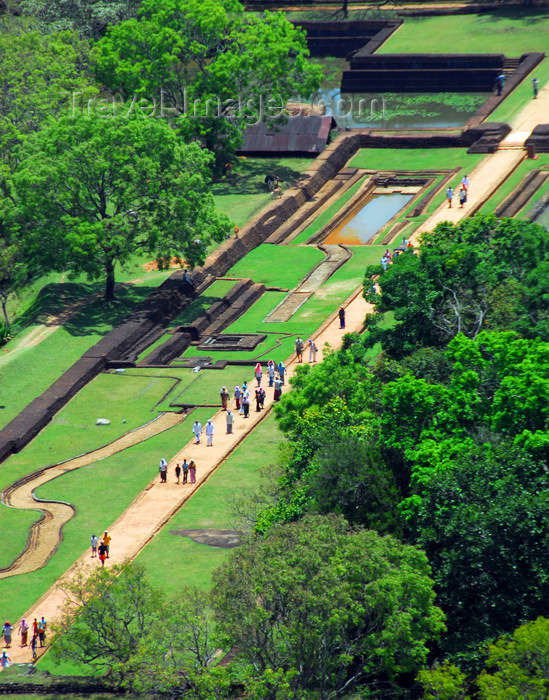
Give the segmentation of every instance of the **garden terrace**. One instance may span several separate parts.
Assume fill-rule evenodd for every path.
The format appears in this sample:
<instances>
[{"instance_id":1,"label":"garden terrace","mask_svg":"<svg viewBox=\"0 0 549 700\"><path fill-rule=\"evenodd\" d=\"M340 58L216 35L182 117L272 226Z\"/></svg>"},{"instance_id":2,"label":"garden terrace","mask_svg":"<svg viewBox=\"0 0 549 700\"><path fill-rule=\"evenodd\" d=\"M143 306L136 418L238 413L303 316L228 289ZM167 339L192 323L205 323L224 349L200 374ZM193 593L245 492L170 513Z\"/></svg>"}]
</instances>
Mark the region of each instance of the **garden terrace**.
<instances>
[{"instance_id":1,"label":"garden terrace","mask_svg":"<svg viewBox=\"0 0 549 700\"><path fill-rule=\"evenodd\" d=\"M346 57L358 50L364 50L366 44L369 52L373 52L402 24L402 20L372 20L366 21L333 22L297 21L293 23L307 32L307 43L311 56L316 57L334 56L339 57Z\"/></svg>"}]
</instances>

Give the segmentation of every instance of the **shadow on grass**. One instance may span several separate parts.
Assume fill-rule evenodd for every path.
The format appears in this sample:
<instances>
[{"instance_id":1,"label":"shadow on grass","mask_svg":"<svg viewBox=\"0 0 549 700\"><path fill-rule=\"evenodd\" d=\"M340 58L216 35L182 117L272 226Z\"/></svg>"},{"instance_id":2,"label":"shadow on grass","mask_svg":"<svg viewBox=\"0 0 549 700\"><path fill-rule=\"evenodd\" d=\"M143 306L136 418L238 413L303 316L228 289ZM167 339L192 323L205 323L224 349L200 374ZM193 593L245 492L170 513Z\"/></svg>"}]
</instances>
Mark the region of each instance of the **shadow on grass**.
<instances>
[{"instance_id":1,"label":"shadow on grass","mask_svg":"<svg viewBox=\"0 0 549 700\"><path fill-rule=\"evenodd\" d=\"M285 189L306 176L291 167L278 162L274 163L269 158L263 161L251 160L243 165L241 170L220 181L216 182L214 186L214 195L218 196L237 195L249 195L268 192L267 186L264 181L266 174L273 174L279 176Z\"/></svg>"},{"instance_id":2,"label":"shadow on grass","mask_svg":"<svg viewBox=\"0 0 549 700\"><path fill-rule=\"evenodd\" d=\"M116 300L107 303L103 297L104 283L100 281L96 283L52 283L45 286L17 321L16 327L19 331L32 324L41 323L47 325L59 322L72 336L84 336L92 334L103 336L119 323L145 298L157 288L153 286L142 286L124 285L116 289ZM70 307L82 302L89 298L89 303L84 303L71 314ZM70 311L64 319L62 315L67 307ZM49 317L61 315L60 319Z\"/></svg>"}]
</instances>

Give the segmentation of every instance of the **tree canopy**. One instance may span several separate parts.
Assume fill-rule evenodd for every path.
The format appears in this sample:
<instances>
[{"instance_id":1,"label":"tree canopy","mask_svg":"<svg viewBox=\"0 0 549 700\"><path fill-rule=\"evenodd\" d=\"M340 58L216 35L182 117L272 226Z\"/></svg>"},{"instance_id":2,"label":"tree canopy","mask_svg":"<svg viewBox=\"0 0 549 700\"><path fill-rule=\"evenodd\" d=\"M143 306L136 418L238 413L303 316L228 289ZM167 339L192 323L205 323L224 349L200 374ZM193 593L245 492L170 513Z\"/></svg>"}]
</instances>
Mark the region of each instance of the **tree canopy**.
<instances>
[{"instance_id":1,"label":"tree canopy","mask_svg":"<svg viewBox=\"0 0 549 700\"><path fill-rule=\"evenodd\" d=\"M152 253L164 260L175 254L192 266L203 262L209 242L223 240L229 229L229 220L215 211L212 194L208 190L210 156L196 144L183 144L166 122L156 119L131 118L67 117L59 120L27 141L21 149L21 159L12 176L13 191L11 213L11 225L25 241L33 256L51 269L68 270L73 274L86 273L91 279L106 276L106 299L114 298L115 264L123 264L139 251Z\"/></svg>"},{"instance_id":2,"label":"tree canopy","mask_svg":"<svg viewBox=\"0 0 549 700\"><path fill-rule=\"evenodd\" d=\"M334 698L367 684L390 698L398 686L398 676L418 668L426 659L429 645L444 629L442 612L435 607L429 568L425 555L414 547L404 545L389 536L381 537L371 530L351 531L343 519L331 516L306 516L300 522L275 526L265 538L255 537L232 553L230 559L214 574L213 603L220 630L228 646L235 647L240 658L252 666L254 674L271 685L269 697L275 697L276 683L284 681L294 691L311 697Z\"/></svg>"},{"instance_id":3,"label":"tree canopy","mask_svg":"<svg viewBox=\"0 0 549 700\"><path fill-rule=\"evenodd\" d=\"M548 274L549 232L539 225L527 221L476 216L454 224L442 221L433 232L422 235L421 255L405 254L398 257L384 274L376 265L367 268L367 298L376 305L376 315L369 318L370 328L369 343L381 342L385 351L395 357L400 358L424 346L440 347L460 333L474 339L481 330L515 330L525 337L549 340ZM392 310L397 324L386 330L379 327L380 314ZM379 275L380 296L371 291L371 278Z\"/></svg>"},{"instance_id":4,"label":"tree canopy","mask_svg":"<svg viewBox=\"0 0 549 700\"><path fill-rule=\"evenodd\" d=\"M253 14L244 12L244 7L236 0L144 0L136 18L111 27L105 37L98 42L95 52L98 78L112 90L119 91L127 99L134 95L156 105L165 117L177 118L177 123L185 139L199 139L215 154L218 163L233 152L244 125L269 118L279 118L289 98L303 94L308 97L319 85L321 69L307 62L308 53L303 32L297 29L280 13Z\"/></svg>"}]
</instances>

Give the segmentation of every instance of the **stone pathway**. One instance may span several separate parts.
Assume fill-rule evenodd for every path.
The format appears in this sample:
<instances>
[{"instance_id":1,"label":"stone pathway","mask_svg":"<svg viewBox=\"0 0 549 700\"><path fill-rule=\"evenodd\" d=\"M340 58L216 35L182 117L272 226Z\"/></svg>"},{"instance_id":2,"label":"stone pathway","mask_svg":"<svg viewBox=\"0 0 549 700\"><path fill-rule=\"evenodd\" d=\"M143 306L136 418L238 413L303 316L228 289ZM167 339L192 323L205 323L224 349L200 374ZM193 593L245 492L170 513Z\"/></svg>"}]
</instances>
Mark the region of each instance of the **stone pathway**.
<instances>
[{"instance_id":1,"label":"stone pathway","mask_svg":"<svg viewBox=\"0 0 549 700\"><path fill-rule=\"evenodd\" d=\"M212 417L215 428L214 445L207 448L204 438L200 445L195 445L193 439L170 460L168 470L168 483L162 484L157 477L148 486L108 529L111 536L111 557L107 561L107 566L135 558L144 547L218 467L251 432L267 414L273 403L273 390L268 387L264 410L256 414L252 402L249 419L236 417L232 435L226 435L226 414L221 410ZM319 349L317 357L321 362L326 342L334 349L340 347L344 333L362 330L365 315L373 309L362 297L362 289L358 289L346 302L346 329L340 329L337 311L333 313L314 336L315 342ZM62 590L63 584L72 578L77 571L90 575L98 565L98 559L91 559L89 548L68 570L23 616L30 620L43 615L50 623L58 618L66 598ZM195 459L197 466L197 480L196 484L176 485L173 477L175 464L184 458ZM30 661L31 653L28 648L21 649L17 644L11 648L11 657L14 662ZM288 377L292 375L297 363L294 355L287 361ZM288 382L282 391L289 391ZM309 358L307 348L303 359Z\"/></svg>"}]
</instances>

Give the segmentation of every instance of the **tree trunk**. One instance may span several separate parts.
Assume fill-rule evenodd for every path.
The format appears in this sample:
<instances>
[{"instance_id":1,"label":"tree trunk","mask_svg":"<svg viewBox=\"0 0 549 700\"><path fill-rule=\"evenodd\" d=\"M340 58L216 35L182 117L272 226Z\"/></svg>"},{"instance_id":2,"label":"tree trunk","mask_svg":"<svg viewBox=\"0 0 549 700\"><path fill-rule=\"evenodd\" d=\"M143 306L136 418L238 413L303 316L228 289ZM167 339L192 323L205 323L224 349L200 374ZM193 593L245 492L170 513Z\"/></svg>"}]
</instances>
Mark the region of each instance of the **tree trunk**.
<instances>
[{"instance_id":1,"label":"tree trunk","mask_svg":"<svg viewBox=\"0 0 549 700\"><path fill-rule=\"evenodd\" d=\"M11 326L7 312L7 299L8 299L7 295L2 294L1 296L2 298L2 302L1 300L3 314L5 321L8 334L11 334Z\"/></svg>"},{"instance_id":2,"label":"tree trunk","mask_svg":"<svg viewBox=\"0 0 549 700\"><path fill-rule=\"evenodd\" d=\"M115 280L114 261L110 260L105 265L106 272L106 276L105 301L111 301L115 299Z\"/></svg>"},{"instance_id":3,"label":"tree trunk","mask_svg":"<svg viewBox=\"0 0 549 700\"><path fill-rule=\"evenodd\" d=\"M342 6L342 10L346 18L348 15L348 0L343 0Z\"/></svg>"}]
</instances>

